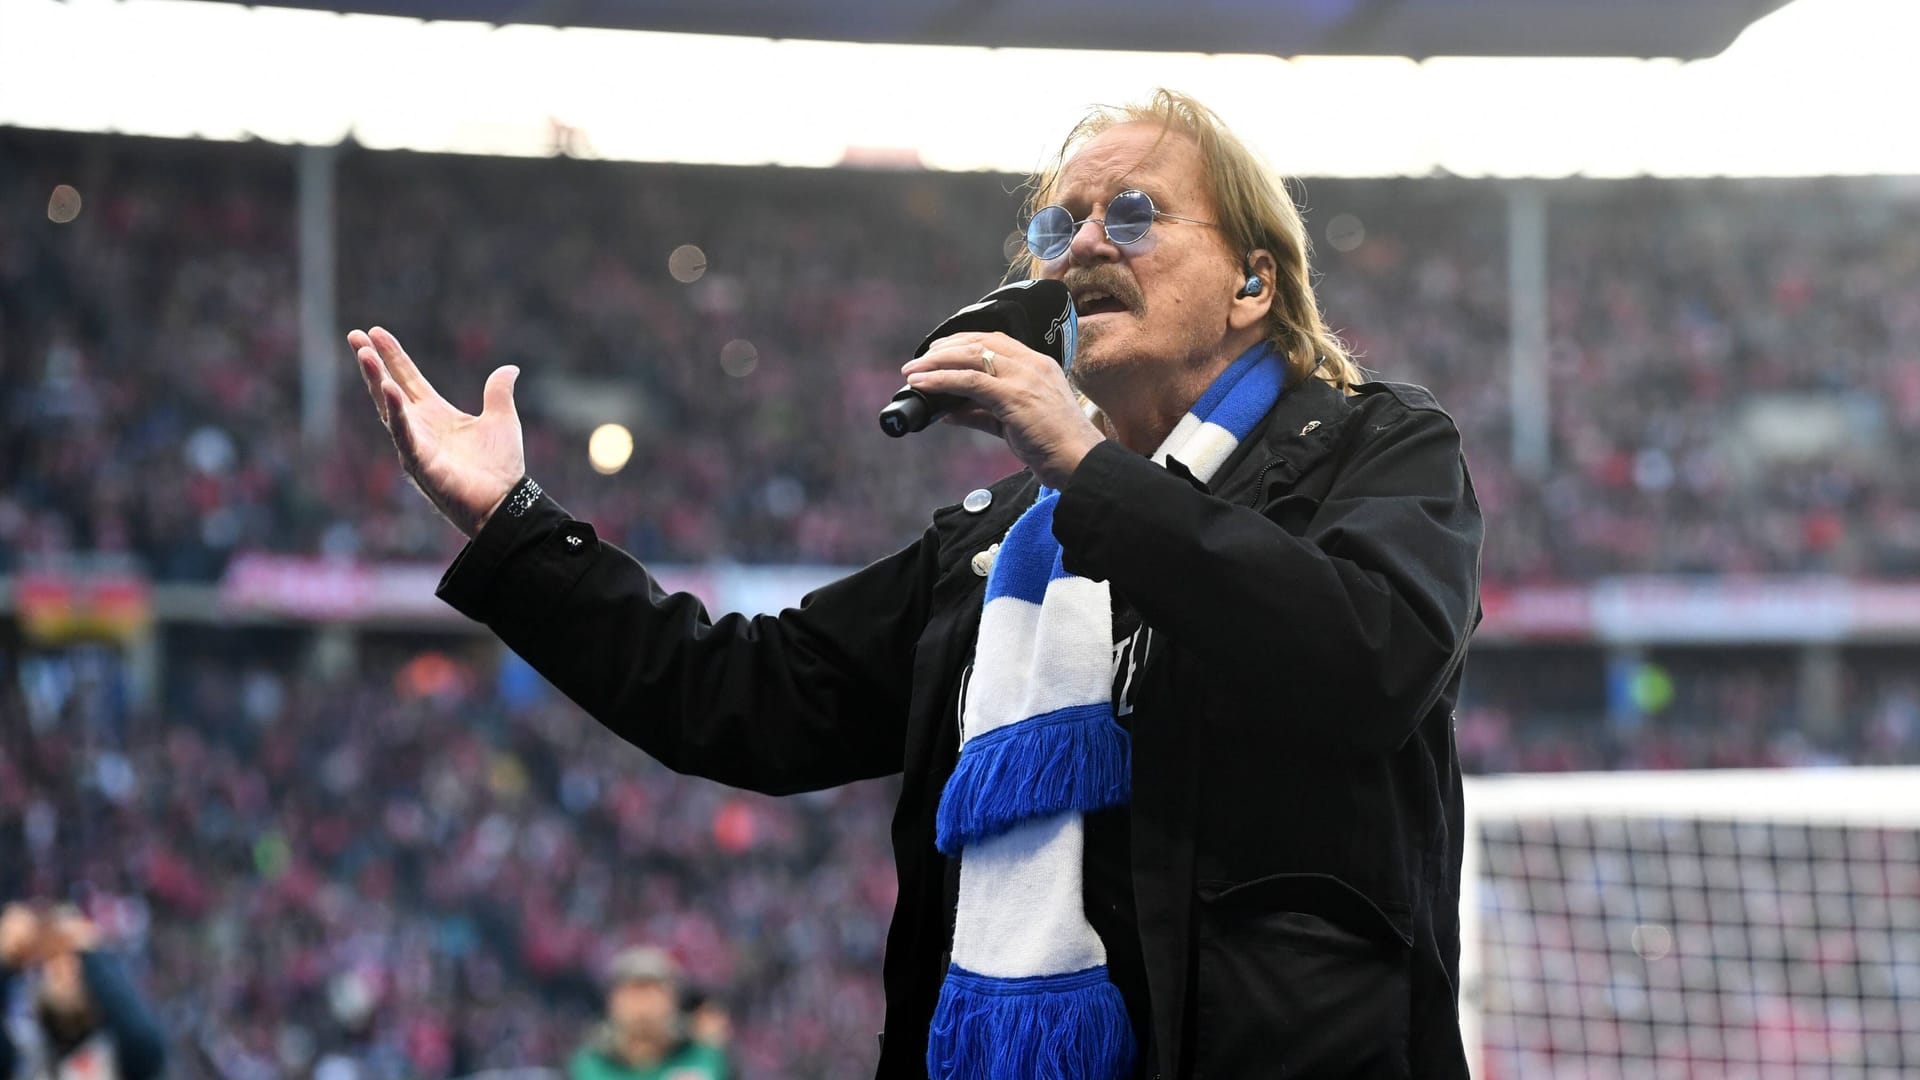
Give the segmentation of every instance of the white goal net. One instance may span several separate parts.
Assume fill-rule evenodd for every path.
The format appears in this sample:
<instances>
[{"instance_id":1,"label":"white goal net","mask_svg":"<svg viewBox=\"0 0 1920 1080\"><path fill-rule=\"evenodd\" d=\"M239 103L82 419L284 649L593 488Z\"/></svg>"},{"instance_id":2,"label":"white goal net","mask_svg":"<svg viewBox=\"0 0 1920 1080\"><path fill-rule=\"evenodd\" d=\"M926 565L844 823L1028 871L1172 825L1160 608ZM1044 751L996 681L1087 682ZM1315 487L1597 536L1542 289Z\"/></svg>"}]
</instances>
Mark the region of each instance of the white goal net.
<instances>
[{"instance_id":1,"label":"white goal net","mask_svg":"<svg viewBox=\"0 0 1920 1080\"><path fill-rule=\"evenodd\" d=\"M1557 1078L1920 1078L1920 768L1574 774L1470 779L1462 908L1462 1001L1468 1048L1478 1080Z\"/></svg>"}]
</instances>

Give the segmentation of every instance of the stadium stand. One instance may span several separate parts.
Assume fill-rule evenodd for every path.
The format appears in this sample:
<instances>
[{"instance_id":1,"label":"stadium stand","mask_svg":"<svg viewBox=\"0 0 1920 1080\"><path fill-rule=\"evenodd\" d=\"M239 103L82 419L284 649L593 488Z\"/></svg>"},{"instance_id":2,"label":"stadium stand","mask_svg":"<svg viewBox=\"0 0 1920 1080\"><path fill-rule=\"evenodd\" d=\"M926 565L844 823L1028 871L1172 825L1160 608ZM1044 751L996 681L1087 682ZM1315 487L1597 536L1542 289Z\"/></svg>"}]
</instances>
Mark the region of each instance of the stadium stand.
<instances>
[{"instance_id":1,"label":"stadium stand","mask_svg":"<svg viewBox=\"0 0 1920 1080\"><path fill-rule=\"evenodd\" d=\"M997 176L665 167L353 153L339 182L340 312L352 320L393 322L451 394L469 393L500 362L524 365L532 471L643 559L859 564L916 535L925 514L1011 463L996 444L955 433L932 449L874 439L872 413L931 320L986 290L1004 270L1017 179ZM1551 229L1553 469L1532 480L1505 467L1505 253L1498 193L1488 184L1422 180L1304 184L1328 314L1383 377L1428 383L1462 423L1491 527L1486 572L1493 582L1578 581L1621 573L1915 573L1920 563L1920 479L1899 464L1920 448L1920 298L1907 285L1920 262L1920 203L1874 181L1571 183L1553 186ZM381 432L349 401L333 453L305 455L296 442L298 380L290 160L285 149L6 132L8 247L0 282L8 366L0 534L14 552L122 550L139 555L158 579L212 580L240 550L442 559L456 544L373 449ZM613 380L638 442L628 473L608 479L591 471L567 405ZM97 194L71 225L46 221L44 193L68 179ZM702 248L705 272L690 285L673 279L666 255L682 243ZM750 342L754 358L721 366L724 345Z\"/></svg>"},{"instance_id":2,"label":"stadium stand","mask_svg":"<svg viewBox=\"0 0 1920 1080\"><path fill-rule=\"evenodd\" d=\"M0 651L0 895L74 897L134 958L171 1031L176 1078L447 1076L565 1059L597 1005L589 972L623 943L663 943L736 1014L738 1062L753 1077L846 1077L869 1068L879 1011L878 952L892 896L885 783L775 802L675 777L598 729L513 661L452 632L363 633L357 664L323 663L325 627L167 625L157 650L158 690L135 694L141 663L105 646L46 647L7 623ZM471 404L493 365L521 363L531 470L572 509L642 558L669 563L860 564L917 535L929 511L1012 467L998 443L956 431L903 447L879 436L873 416L926 327L1004 273L1018 181L1007 176L665 167L348 152L338 171L339 311L397 329L447 393ZM1485 573L1493 585L1583 585L1616 574L1823 574L1867 582L1920 573L1920 379L1920 198L1885 181L1566 182L1549 185L1553 468L1532 478L1506 465L1506 259L1499 191L1465 180L1311 182L1302 187L1330 319L1385 377L1429 384L1460 421L1490 526ZM348 376L335 440L318 450L300 443L293 167L287 148L0 131L0 573L114 555L161 585L215 583L248 552L435 564L460 542L407 486ZM1920 687L1907 648L1848 643L1839 713L1811 726L1788 650L1740 643L1619 655L1585 640L1480 649L1458 718L1461 758L1471 772L1920 762ZM608 409L633 429L638 446L624 472L600 476L580 451ZM47 193L67 182L86 200L71 223L48 220Z\"/></svg>"}]
</instances>

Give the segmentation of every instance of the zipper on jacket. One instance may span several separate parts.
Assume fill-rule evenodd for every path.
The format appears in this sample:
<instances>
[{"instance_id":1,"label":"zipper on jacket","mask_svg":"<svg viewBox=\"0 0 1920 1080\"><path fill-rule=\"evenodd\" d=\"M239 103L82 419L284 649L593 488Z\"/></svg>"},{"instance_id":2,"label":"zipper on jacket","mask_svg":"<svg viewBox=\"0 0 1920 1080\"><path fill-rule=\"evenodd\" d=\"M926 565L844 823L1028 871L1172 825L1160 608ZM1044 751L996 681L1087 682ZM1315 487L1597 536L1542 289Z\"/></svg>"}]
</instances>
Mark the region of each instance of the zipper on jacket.
<instances>
[{"instance_id":1,"label":"zipper on jacket","mask_svg":"<svg viewBox=\"0 0 1920 1080\"><path fill-rule=\"evenodd\" d=\"M1267 474L1277 466L1286 464L1286 458L1275 458L1266 463L1257 476L1256 485L1248 505L1251 508L1258 508L1263 497Z\"/></svg>"}]
</instances>

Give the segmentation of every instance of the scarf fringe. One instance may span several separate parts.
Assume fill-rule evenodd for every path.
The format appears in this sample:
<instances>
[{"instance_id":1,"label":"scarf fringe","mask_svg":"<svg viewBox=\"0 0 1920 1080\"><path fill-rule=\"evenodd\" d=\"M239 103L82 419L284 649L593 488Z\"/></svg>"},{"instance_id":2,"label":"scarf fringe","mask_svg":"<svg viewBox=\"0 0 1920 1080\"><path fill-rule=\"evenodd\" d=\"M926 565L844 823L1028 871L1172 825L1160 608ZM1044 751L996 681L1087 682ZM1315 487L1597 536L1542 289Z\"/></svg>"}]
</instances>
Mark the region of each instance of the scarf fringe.
<instances>
[{"instance_id":1,"label":"scarf fringe","mask_svg":"<svg viewBox=\"0 0 1920 1080\"><path fill-rule=\"evenodd\" d=\"M1130 737L1114 719L1110 702L1068 707L999 728L964 743L954 772L943 791L937 813L936 845L943 854L958 855L965 845L1000 834L1021 822L1069 811L1088 812L1124 804L1130 799Z\"/></svg>"},{"instance_id":2,"label":"scarf fringe","mask_svg":"<svg viewBox=\"0 0 1920 1080\"><path fill-rule=\"evenodd\" d=\"M1119 1080L1131 1074L1138 1051L1124 1001L1103 965L1064 975L1001 979L977 975L955 965L949 968L930 1028L927 1067L932 1080Z\"/></svg>"}]
</instances>

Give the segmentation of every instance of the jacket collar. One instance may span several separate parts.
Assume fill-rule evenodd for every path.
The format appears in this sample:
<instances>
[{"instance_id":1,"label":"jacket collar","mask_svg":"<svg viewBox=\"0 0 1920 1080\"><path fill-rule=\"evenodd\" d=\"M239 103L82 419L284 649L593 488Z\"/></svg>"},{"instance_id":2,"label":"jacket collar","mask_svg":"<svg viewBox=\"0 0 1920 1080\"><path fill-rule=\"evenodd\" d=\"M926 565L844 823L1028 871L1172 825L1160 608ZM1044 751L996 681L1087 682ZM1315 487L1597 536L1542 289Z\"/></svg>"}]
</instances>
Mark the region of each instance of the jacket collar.
<instances>
[{"instance_id":1,"label":"jacket collar","mask_svg":"<svg viewBox=\"0 0 1920 1080\"><path fill-rule=\"evenodd\" d=\"M1214 494L1233 503L1244 501L1259 489L1269 490L1289 486L1334 449L1357 410L1351 397L1320 378L1308 377L1289 385L1266 416L1223 467L1211 487Z\"/></svg>"}]
</instances>

